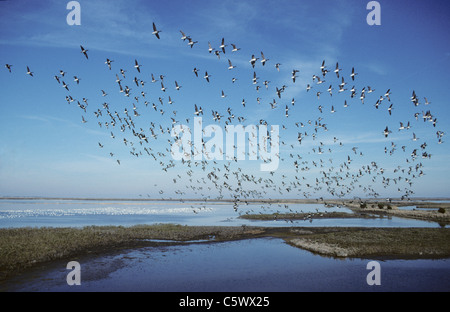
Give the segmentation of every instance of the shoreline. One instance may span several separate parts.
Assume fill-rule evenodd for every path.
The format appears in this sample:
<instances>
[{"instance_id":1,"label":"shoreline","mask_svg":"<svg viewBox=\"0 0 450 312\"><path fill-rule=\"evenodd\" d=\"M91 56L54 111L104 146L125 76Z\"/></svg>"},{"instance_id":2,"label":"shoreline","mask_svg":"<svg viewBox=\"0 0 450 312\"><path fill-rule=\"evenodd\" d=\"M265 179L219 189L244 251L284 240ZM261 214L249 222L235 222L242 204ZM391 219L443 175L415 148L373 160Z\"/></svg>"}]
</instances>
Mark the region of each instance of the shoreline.
<instances>
[{"instance_id":1,"label":"shoreline","mask_svg":"<svg viewBox=\"0 0 450 312\"><path fill-rule=\"evenodd\" d=\"M261 199L249 199L217 198L149 198L151 197L131 198L91 197L61 197L39 196L0 196L0 200L51 200L94 201L153 201L162 202L166 201L195 202L233 202L266 203L289 203L293 204L298 203L300 204L309 203L340 202L339 203L356 201L367 202L386 202L386 199L383 200L378 198L344 198L340 199L328 198L319 198L315 199L311 198L299 199L291 198L293 199L285 198ZM450 197L416 197L407 199L395 198L390 198L390 201L399 204L409 204L415 202L423 203L425 201L450 201Z\"/></svg>"},{"instance_id":2,"label":"shoreline","mask_svg":"<svg viewBox=\"0 0 450 312\"><path fill-rule=\"evenodd\" d=\"M5 281L25 270L36 266L61 260L90 255L98 255L128 249L189 244L207 244L228 241L268 237L281 238L288 244L326 257L341 258L404 259L441 259L450 258L450 228L378 228L356 227L265 227L243 226L186 226L171 224L157 224L155 225L140 225L128 227L118 226L92 226L81 228L28 228L0 229L0 281Z\"/></svg>"},{"instance_id":3,"label":"shoreline","mask_svg":"<svg viewBox=\"0 0 450 312\"><path fill-rule=\"evenodd\" d=\"M239 218L254 220L286 220L326 218L376 218L387 216L416 219L439 223L442 228L414 228L338 227L289 227L251 226L247 225L237 226L190 226L171 224L137 225L128 227L122 226L88 226L82 227L0 228L0 283L27 269L39 265L86 255L96 255L133 248L212 243L227 241L267 237L280 238L293 247L300 248L322 256L339 258L406 259L441 259L450 258L450 229L444 226L450 224L450 203L413 201L382 201L374 199L368 200L323 200L319 199L251 200L246 201L226 200L204 200L194 199L190 200L124 199L108 199L108 201L155 201L171 203L180 202L219 203L312 204L322 204L328 207L346 207L352 212L334 212L254 214L240 214ZM416 206L415 210L401 210L402 206ZM100 199L67 199L52 199L55 200L102 200ZM436 208L431 210L420 208ZM31 198L21 198L27 200Z\"/></svg>"}]
</instances>

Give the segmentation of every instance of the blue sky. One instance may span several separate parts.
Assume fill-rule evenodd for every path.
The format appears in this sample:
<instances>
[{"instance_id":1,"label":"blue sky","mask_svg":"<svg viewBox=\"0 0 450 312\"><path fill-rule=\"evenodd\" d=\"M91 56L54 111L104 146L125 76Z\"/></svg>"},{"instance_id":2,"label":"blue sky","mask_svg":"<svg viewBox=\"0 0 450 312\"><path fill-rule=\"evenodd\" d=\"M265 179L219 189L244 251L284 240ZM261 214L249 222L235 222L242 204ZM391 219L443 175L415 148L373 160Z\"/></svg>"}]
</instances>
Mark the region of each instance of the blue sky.
<instances>
[{"instance_id":1,"label":"blue sky","mask_svg":"<svg viewBox=\"0 0 450 312\"><path fill-rule=\"evenodd\" d=\"M70 26L66 23L67 1L24 1L0 1L0 85L0 103L2 110L0 117L0 196L155 197L188 197L214 197L220 194L207 175L213 171L218 177L217 183L231 185L222 195L281 197L332 197L342 192L347 197L372 195L372 189L381 196L400 196L411 190L414 196L447 196L450 185L449 152L446 135L450 132L449 125L450 40L448 36L450 7L447 1L381 1L381 26L369 26L366 21L368 1L121 1L81 1L81 26ZM179 123L193 127L195 103L204 109L203 124L226 125L212 120L211 110L219 111L226 119L228 106L236 117L232 124L258 124L261 119L280 127L280 165L273 174L259 171L260 160L231 163L229 177L224 177L226 161L208 162L204 171L201 164L189 167L173 160L168 152L172 138L165 132L142 146L129 130L121 132L119 125L107 129L104 123L109 118L101 105L105 102L123 118L125 107L132 115L134 103L140 116L135 118L136 130L142 129L149 138L151 121L156 129L172 127L171 116ZM333 72L337 61L347 84L343 93L338 92L340 81ZM320 69L323 59L329 71L322 86L311 79L314 74L322 78ZM220 58L208 52L208 42L218 50L223 37L227 46ZM249 62L252 55L261 58L260 51L269 59L264 67L258 60L254 69ZM131 87L130 98L119 92L116 73L122 78L121 85ZM70 86L68 92L54 78L61 69L67 73L62 79ZM437 120L436 127L422 119L422 112L429 111ZM191 48L181 38L181 30L198 42ZM166 92L161 91L160 81L151 84L151 73L157 78L163 74ZM359 99L361 90L369 86L376 91L366 95L363 105ZM390 88L390 101L384 99L377 110L373 105ZM162 31L160 41L152 33L152 22ZM329 131L319 128L313 141L314 125L319 120ZM379 169L357 176L373 162ZM85 113L77 105L84 97L89 102ZM413 89L419 98L419 106L414 106L410 99ZM399 131L399 123L409 121L412 129ZM245 181L239 186L235 178L245 176L258 183ZM392 132L387 139L381 134L387 125ZM88 49L89 60L81 54L80 45ZM135 59L142 65L140 74L133 68ZM144 147L151 147L157 161L145 152ZM353 66L358 74L354 82L349 77ZM291 78L292 69L299 69L295 84ZM254 71L258 78L259 92L252 81ZM278 99L276 89L284 85L286 89ZM212 76L209 84L203 78L205 70ZM133 77L146 82L144 86L136 86ZM415 148L419 155L414 161L409 155ZM110 71L105 63L106 58L114 60ZM241 50L231 53L231 43L236 44ZM339 166L347 161L349 155L352 160L348 168ZM26 74L27 65L35 73L33 78ZM445 132L439 145L436 131ZM237 68L228 71L228 58ZM352 86L356 89L356 98L349 97ZM194 67L200 68L198 78L191 72ZM70 95L76 100L70 104L64 99ZM296 140L300 131L304 137L301 144ZM421 158L424 151L432 155L430 159ZM97 118L94 114L99 108L104 116ZM275 99L278 105L274 110L269 104ZM391 117L386 110L391 103L393 108ZM285 117L285 105L289 105L289 117ZM176 165L166 171L161 169L172 163ZM389 155L393 141L396 146L394 153ZM327 90L330 84L334 90L331 97ZM296 159L300 164L298 172L293 164ZM11 74L4 65L13 64ZM175 91L175 80L183 87ZM72 77L76 75L81 79L78 85ZM123 144L123 137L135 144ZM324 154L317 154L318 146L324 150ZM124 79L120 73L120 68L126 70ZM414 132L420 140L411 141ZM100 90L104 90L109 94L104 98ZM278 73L275 63L282 63ZM420 170L411 170L421 163ZM221 98L222 89L228 97ZM271 81L266 89L264 80ZM238 123L237 116L246 118ZM420 147L426 141L426 150Z\"/></svg>"}]
</instances>

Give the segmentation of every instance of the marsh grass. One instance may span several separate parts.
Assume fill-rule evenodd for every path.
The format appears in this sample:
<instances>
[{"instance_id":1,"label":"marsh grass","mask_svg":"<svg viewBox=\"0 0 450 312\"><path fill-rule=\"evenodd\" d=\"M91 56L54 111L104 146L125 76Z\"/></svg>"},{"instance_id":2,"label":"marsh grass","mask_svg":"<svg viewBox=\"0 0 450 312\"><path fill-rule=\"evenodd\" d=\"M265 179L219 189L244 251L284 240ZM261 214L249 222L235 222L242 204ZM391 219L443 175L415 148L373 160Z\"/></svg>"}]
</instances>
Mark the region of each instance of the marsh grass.
<instances>
[{"instance_id":1,"label":"marsh grass","mask_svg":"<svg viewBox=\"0 0 450 312\"><path fill-rule=\"evenodd\" d=\"M429 228L396 228L388 229L377 228L373 229L347 229L340 231L331 231L324 233L316 233L287 241L294 245L321 254L331 256L360 257L405 258L446 258L450 257L450 229L444 228L439 229Z\"/></svg>"},{"instance_id":2,"label":"marsh grass","mask_svg":"<svg viewBox=\"0 0 450 312\"><path fill-rule=\"evenodd\" d=\"M181 242L191 240L209 239L213 236L216 241L233 239L246 235L252 235L256 233L244 227L192 227L170 224L158 224L154 225L138 225L130 227L116 226L91 226L80 228L50 228L46 227L38 228L16 228L0 229L0 280L6 277L15 271L30 267L36 264L70 257L78 255L107 251L116 248L147 246L153 243L145 240L154 239L171 240L175 242Z\"/></svg>"}]
</instances>

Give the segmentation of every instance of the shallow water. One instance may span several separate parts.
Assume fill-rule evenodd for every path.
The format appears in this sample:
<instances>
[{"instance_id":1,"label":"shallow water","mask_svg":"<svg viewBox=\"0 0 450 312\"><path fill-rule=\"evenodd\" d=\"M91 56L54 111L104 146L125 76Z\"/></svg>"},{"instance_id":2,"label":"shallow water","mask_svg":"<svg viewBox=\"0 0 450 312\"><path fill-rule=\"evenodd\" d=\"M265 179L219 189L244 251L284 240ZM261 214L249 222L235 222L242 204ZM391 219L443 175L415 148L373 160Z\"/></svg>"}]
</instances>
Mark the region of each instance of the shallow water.
<instances>
[{"instance_id":1,"label":"shallow water","mask_svg":"<svg viewBox=\"0 0 450 312\"><path fill-rule=\"evenodd\" d=\"M240 204L235 212L232 204L221 202L195 203L130 201L84 201L62 200L0 200L0 228L15 227L80 227L94 225L114 225L129 226L140 224L173 223L185 225L220 225L239 226L244 224L258 226L356 226L379 227L439 227L439 223L417 220L387 217L372 219L324 219L285 221L262 221L239 219L239 214L275 213L305 212L309 213L338 211L351 213L350 209L343 207L326 207L322 204L296 204L284 205Z\"/></svg>"},{"instance_id":2,"label":"shallow water","mask_svg":"<svg viewBox=\"0 0 450 312\"><path fill-rule=\"evenodd\" d=\"M149 247L96 257L77 259L81 266L81 286L67 286L66 277L70 270L65 269L66 263L59 263L56 267L31 271L15 281L6 291L132 291L241 292L253 291L258 292L333 291L450 291L450 260L395 260L379 261L380 269L381 285L368 285L366 279L370 271L366 267L369 260L354 259L338 260L319 256L286 244L282 239L268 238L246 240L209 244L192 244L180 246L160 247Z\"/></svg>"},{"instance_id":3,"label":"shallow water","mask_svg":"<svg viewBox=\"0 0 450 312\"><path fill-rule=\"evenodd\" d=\"M81 263L81 286L68 286L66 282L66 263L58 262L49 267L39 267L27 272L7 284L0 285L0 291L177 291L278 291L282 292L301 291L450 291L450 259L440 260L397 260L381 261L381 286L369 286L366 281L368 260L354 259L338 260L313 254L309 252L286 244L283 240L268 238L216 243L189 244L166 247L151 247L125 251L114 254L73 259ZM236 213L231 203L199 203L120 201L21 200L16 201L0 200L0 227L79 227L91 225L113 225L130 226L138 224L173 223L188 225L215 225L238 226L245 224L259 226L353 226L376 227L440 227L437 223L417 220L396 218L358 219L320 219L304 221L252 221L238 218L239 213L308 212L352 211L347 208L337 207L328 208L321 204L270 205L252 204L240 204Z\"/></svg>"}]
</instances>

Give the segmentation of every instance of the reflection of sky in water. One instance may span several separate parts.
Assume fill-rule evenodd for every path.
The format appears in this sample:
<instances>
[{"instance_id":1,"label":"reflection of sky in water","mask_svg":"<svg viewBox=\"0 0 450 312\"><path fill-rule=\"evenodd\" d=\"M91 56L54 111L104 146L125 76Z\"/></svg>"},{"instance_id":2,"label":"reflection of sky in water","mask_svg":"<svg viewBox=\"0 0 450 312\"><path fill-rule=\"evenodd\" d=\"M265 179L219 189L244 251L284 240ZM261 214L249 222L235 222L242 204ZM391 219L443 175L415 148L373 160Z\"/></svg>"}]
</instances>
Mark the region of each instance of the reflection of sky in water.
<instances>
[{"instance_id":1,"label":"reflection of sky in water","mask_svg":"<svg viewBox=\"0 0 450 312\"><path fill-rule=\"evenodd\" d=\"M287 213L345 212L351 213L350 209L343 207L326 207L321 204L250 204L240 203L236 213L232 203L216 202L155 202L133 201L82 201L60 200L2 200L0 204L0 227L49 226L55 227L66 226L78 227L92 225L117 225L130 226L138 224L173 223L188 225L226 225L283 226L361 226L384 227L438 227L438 223L417 220L387 217L372 219L323 219L283 221L253 221L238 218L239 214L256 214L260 213L269 214L276 212Z\"/></svg>"},{"instance_id":2,"label":"reflection of sky in water","mask_svg":"<svg viewBox=\"0 0 450 312\"><path fill-rule=\"evenodd\" d=\"M18 290L25 291L200 291L212 292L225 291L239 292L244 291L279 291L283 292L294 291L450 291L450 273L449 260L395 260L379 261L381 268L381 286L367 286L366 278L369 271L366 266L370 259L351 259L341 260L315 255L309 252L286 244L280 239L262 238L256 239L207 244L142 248L96 257L78 259L81 266L81 286L67 286L66 277L69 271L65 269L65 263L61 263L48 270L39 269L29 273L30 279L26 275L15 284Z\"/></svg>"}]
</instances>

